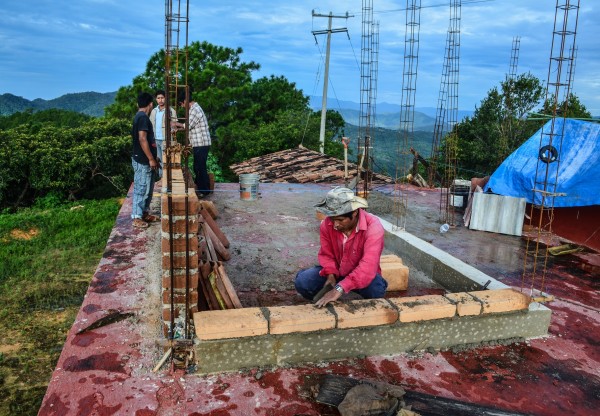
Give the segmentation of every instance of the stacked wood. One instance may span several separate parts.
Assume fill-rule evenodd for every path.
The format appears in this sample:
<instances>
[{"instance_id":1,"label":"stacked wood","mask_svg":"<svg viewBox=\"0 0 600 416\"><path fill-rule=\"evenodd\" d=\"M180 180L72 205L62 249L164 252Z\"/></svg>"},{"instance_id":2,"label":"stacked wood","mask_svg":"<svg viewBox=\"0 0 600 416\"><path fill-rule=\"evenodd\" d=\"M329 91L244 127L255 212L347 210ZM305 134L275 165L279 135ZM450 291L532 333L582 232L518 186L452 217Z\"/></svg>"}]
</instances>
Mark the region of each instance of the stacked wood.
<instances>
[{"instance_id":1,"label":"stacked wood","mask_svg":"<svg viewBox=\"0 0 600 416\"><path fill-rule=\"evenodd\" d=\"M198 250L200 255L199 310L213 310L242 308L242 305L232 284L228 277L222 262L232 258L228 249L230 243L225 235L218 226L215 220L218 214L215 205L210 201L201 201L198 211L199 234L198 243Z\"/></svg>"}]
</instances>

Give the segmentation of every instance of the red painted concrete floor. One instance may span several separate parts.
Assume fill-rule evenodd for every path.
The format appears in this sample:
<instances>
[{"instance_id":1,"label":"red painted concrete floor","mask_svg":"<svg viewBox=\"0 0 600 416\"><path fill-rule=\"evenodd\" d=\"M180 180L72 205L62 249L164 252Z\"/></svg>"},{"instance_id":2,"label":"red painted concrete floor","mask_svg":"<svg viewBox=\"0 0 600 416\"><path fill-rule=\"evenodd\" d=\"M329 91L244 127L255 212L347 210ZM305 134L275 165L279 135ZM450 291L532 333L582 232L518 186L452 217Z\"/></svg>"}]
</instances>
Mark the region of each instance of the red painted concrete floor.
<instances>
[{"instance_id":1,"label":"red painted concrete floor","mask_svg":"<svg viewBox=\"0 0 600 416\"><path fill-rule=\"evenodd\" d=\"M470 349L357 358L288 368L264 369L255 368L239 372L206 376L170 372L166 369L152 373L162 351L155 345L160 336L160 284L154 258L159 242L159 225L154 225L148 230L132 230L130 217L131 201L129 196L120 213L82 307L68 336L39 413L43 415L284 415L338 415L337 409L315 403L309 392L321 374L334 374L385 381L412 390L522 414L539 415L596 415L600 406L600 281L597 276L576 267L578 261L570 256L550 260L544 288L557 299L549 305L553 312L549 336L509 345L491 345ZM317 185L260 184L261 200L245 202L246 212L238 205L237 184L218 184L216 192L211 198L223 212L223 219L228 218L233 257L254 256L283 264L282 275L271 281L244 275L241 260L232 260L228 273L244 299L249 303L279 298L282 302L299 303L292 290L293 265L309 266L315 259L317 247L312 239L317 226L310 222L315 213L306 202L316 203L329 187ZM445 234L438 234L439 195L436 191L409 190L410 214L406 229L503 282L518 288L524 285L521 281L524 245L520 238L468 230L458 225ZM389 201L375 194L371 200L372 211L393 222ZM290 229L284 243L260 236L271 224ZM134 314L97 328L77 334L98 320L116 312ZM300 251L291 247L305 247L293 263L281 261ZM275 216L267 210L275 205L279 211ZM251 271L261 272L254 259ZM311 250L315 258L306 255Z\"/></svg>"}]
</instances>

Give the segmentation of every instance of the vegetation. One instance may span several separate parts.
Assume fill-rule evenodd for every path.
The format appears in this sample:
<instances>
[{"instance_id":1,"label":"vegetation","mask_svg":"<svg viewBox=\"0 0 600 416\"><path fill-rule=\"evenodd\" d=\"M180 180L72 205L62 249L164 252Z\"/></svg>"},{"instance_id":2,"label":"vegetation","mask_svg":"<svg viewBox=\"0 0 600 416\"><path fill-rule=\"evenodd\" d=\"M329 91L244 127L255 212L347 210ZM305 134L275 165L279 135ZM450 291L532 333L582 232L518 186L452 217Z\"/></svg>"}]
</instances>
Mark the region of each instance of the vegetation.
<instances>
[{"instance_id":1,"label":"vegetation","mask_svg":"<svg viewBox=\"0 0 600 416\"><path fill-rule=\"evenodd\" d=\"M62 200L72 200L83 197L108 197L125 193L131 183L132 175L130 157L131 148L130 121L103 118L95 119L76 113L59 110L48 110L38 113L27 112L14 114L7 118L1 119L0 124L9 128L0 130L0 158L3 162L0 166L0 208L26 206L31 204L37 198L51 194Z\"/></svg>"},{"instance_id":2,"label":"vegetation","mask_svg":"<svg viewBox=\"0 0 600 416\"><path fill-rule=\"evenodd\" d=\"M466 178L489 175L515 150L530 137L545 123L546 119L538 117L528 117L533 109L541 104L540 113L552 116L556 107L556 114L561 116L568 107L566 115L570 117L577 117L590 118L591 116L575 95L571 94L568 99L568 105L563 102L557 104L554 99L541 103L544 91L541 81L530 74L523 74L513 79L508 79L500 83L500 88L495 87L489 91L487 97L483 99L472 117L468 117L456 126L456 132L459 140L457 153L459 170L459 175Z\"/></svg>"},{"instance_id":3,"label":"vegetation","mask_svg":"<svg viewBox=\"0 0 600 416\"><path fill-rule=\"evenodd\" d=\"M216 46L206 42L192 42L188 47L190 67L188 82L193 92L192 98L200 104L207 116L213 140L211 152L220 165L225 178L233 179L228 166L254 156L295 147L302 143L306 147L319 150L319 136L320 116L309 108L308 98L284 77L271 76L252 81L252 72L260 69L256 62L244 62L241 58L242 50ZM114 104L107 108L106 116L129 120L137 107L135 102L138 91L153 91L164 88L164 49L153 55L148 61L145 72L135 77L132 84L119 89ZM325 149L328 154L339 156L343 155L343 146L337 138L343 134L343 119L337 112L329 111Z\"/></svg>"},{"instance_id":4,"label":"vegetation","mask_svg":"<svg viewBox=\"0 0 600 416\"><path fill-rule=\"evenodd\" d=\"M2 263L0 270L0 383L0 415L34 415L38 412L52 370L55 366L67 333L74 321L93 273L102 254L120 205L116 199L61 204L53 197L39 198L35 206L12 214L0 214L0 256Z\"/></svg>"}]
</instances>

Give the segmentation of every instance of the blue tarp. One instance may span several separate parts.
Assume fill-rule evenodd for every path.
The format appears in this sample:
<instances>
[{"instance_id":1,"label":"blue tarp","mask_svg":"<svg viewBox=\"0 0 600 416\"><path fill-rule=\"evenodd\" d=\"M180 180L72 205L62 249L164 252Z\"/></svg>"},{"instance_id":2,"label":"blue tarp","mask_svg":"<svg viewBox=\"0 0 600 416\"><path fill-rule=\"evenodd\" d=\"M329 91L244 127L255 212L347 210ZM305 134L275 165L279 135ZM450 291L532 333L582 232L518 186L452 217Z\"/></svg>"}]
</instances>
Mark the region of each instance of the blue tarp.
<instances>
[{"instance_id":1,"label":"blue tarp","mask_svg":"<svg viewBox=\"0 0 600 416\"><path fill-rule=\"evenodd\" d=\"M501 195L525 198L528 203L532 203L534 184L536 177L536 168L538 169L537 178L538 182L543 182L547 172L547 183L551 185L546 188L550 193L553 189L552 184L557 183L556 193L566 193L566 196L557 196L554 200L554 207L568 207L600 205L600 124L570 119L555 119L554 132L551 137L551 120L546 124L507 158L492 175L484 190ZM542 162L538 164L540 148L548 144L552 136L552 145L557 151L558 161L546 164ZM542 201L542 193L535 192L535 204L540 205ZM550 206L551 202L547 198L544 206ZM538 184L536 189L543 190L543 185ZM548 151L545 156L552 156Z\"/></svg>"}]
</instances>

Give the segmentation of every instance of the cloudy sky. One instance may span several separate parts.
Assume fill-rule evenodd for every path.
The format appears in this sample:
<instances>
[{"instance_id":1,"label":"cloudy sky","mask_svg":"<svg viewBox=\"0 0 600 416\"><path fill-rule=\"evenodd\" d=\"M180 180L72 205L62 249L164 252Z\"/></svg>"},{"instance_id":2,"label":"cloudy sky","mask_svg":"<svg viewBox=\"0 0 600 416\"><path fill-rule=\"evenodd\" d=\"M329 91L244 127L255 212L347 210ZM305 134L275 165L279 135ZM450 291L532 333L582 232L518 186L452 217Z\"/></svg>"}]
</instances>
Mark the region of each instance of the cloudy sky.
<instances>
[{"instance_id":1,"label":"cloudy sky","mask_svg":"<svg viewBox=\"0 0 600 416\"><path fill-rule=\"evenodd\" d=\"M143 72L150 55L164 47L164 24L165 2L161 0L22 0L1 2L0 45L0 94L9 93L29 99L52 99L67 93L89 91L110 92L131 83L133 77ZM262 69L253 76L283 75L308 95L321 97L326 36L313 37L312 31L326 29L328 18L312 18L312 13L342 15L348 12L351 18L333 20L333 28L348 28L348 34L339 33L332 35L329 98L360 102L361 0L301 0L296 2L272 0L190 0L190 40L208 41L222 46L243 48L242 60L260 63ZM513 37L521 38L517 73L530 72L543 81L547 81L556 2L552 0L463 0L461 23L459 106L461 110L473 110L492 87L497 86L509 69ZM405 0L373 0L374 18L380 24L377 103L400 104L404 48ZM416 103L417 107L436 107L441 75L449 13L448 0L422 0ZM600 1L582 0L577 29L577 59L573 90L594 115L600 114Z\"/></svg>"}]
</instances>

